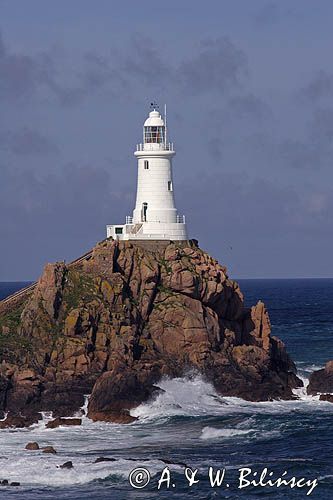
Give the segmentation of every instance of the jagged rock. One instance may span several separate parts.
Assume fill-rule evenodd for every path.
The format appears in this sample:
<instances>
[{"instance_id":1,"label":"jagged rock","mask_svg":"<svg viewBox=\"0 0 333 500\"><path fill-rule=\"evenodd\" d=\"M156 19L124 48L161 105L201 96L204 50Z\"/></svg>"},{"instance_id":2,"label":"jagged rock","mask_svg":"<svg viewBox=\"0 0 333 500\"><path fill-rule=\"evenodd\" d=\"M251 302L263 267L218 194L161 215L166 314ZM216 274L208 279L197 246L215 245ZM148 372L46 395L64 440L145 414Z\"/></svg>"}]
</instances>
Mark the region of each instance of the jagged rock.
<instances>
[{"instance_id":1,"label":"jagged rock","mask_svg":"<svg viewBox=\"0 0 333 500\"><path fill-rule=\"evenodd\" d=\"M43 453L51 454L55 454L57 453L55 449L51 446L45 446L47 447L43 447L42 450Z\"/></svg>"},{"instance_id":2,"label":"jagged rock","mask_svg":"<svg viewBox=\"0 0 333 500\"><path fill-rule=\"evenodd\" d=\"M37 414L33 415L34 414L22 415L10 412L7 416L5 420L0 421L0 429L8 428L12 427L21 428L29 427L34 424L38 423L39 417Z\"/></svg>"},{"instance_id":3,"label":"jagged rock","mask_svg":"<svg viewBox=\"0 0 333 500\"><path fill-rule=\"evenodd\" d=\"M72 461L68 461L66 462L61 465L60 464L60 468L65 469L69 469L73 468L73 464Z\"/></svg>"},{"instance_id":4,"label":"jagged rock","mask_svg":"<svg viewBox=\"0 0 333 500\"><path fill-rule=\"evenodd\" d=\"M39 450L39 446L37 442L29 442L25 447L26 450Z\"/></svg>"},{"instance_id":5,"label":"jagged rock","mask_svg":"<svg viewBox=\"0 0 333 500\"><path fill-rule=\"evenodd\" d=\"M113 462L117 460L115 458L103 457L98 457L94 462L94 463L109 462Z\"/></svg>"},{"instance_id":6,"label":"jagged rock","mask_svg":"<svg viewBox=\"0 0 333 500\"><path fill-rule=\"evenodd\" d=\"M69 267L63 263L48 264L36 287L17 301L0 308L0 327L7 329L8 345L4 346L3 362L0 366L0 411L31 412L52 410L55 417L71 416L83 406L85 394L91 393L87 415L94 420L121 422L132 422L136 419L128 413L131 409L156 394L156 383L164 376L181 376L191 368L202 374L213 383L220 394L238 396L251 400L288 399L293 398L292 389L302 383L296 376L296 369L281 341L272 336L268 314L262 301L250 309L244 307L243 296L237 283L228 278L227 269L198 247L196 242L120 242L109 239L97 244L90 256Z\"/></svg>"},{"instance_id":7,"label":"jagged rock","mask_svg":"<svg viewBox=\"0 0 333 500\"><path fill-rule=\"evenodd\" d=\"M329 361L323 369L315 371L316 372L311 373L309 380L309 384L307 388L307 394L317 394L321 392L329 392L333 393L333 361Z\"/></svg>"},{"instance_id":8,"label":"jagged rock","mask_svg":"<svg viewBox=\"0 0 333 500\"><path fill-rule=\"evenodd\" d=\"M333 403L333 394L321 394L319 398L322 401L326 401L332 403Z\"/></svg>"},{"instance_id":9,"label":"jagged rock","mask_svg":"<svg viewBox=\"0 0 333 500\"><path fill-rule=\"evenodd\" d=\"M46 428L54 429L60 426L77 426L82 424L82 419L80 418L65 418L57 417L57 418L51 421L46 424Z\"/></svg>"},{"instance_id":10,"label":"jagged rock","mask_svg":"<svg viewBox=\"0 0 333 500\"><path fill-rule=\"evenodd\" d=\"M15 482L11 482L10 485L11 486L17 486L15 487L20 486L20 482L19 482L13 481Z\"/></svg>"},{"instance_id":11,"label":"jagged rock","mask_svg":"<svg viewBox=\"0 0 333 500\"><path fill-rule=\"evenodd\" d=\"M325 369L318 370L312 373L309 379L309 384L307 388L307 393L313 395L320 393L333 393L333 361L326 362Z\"/></svg>"}]
</instances>

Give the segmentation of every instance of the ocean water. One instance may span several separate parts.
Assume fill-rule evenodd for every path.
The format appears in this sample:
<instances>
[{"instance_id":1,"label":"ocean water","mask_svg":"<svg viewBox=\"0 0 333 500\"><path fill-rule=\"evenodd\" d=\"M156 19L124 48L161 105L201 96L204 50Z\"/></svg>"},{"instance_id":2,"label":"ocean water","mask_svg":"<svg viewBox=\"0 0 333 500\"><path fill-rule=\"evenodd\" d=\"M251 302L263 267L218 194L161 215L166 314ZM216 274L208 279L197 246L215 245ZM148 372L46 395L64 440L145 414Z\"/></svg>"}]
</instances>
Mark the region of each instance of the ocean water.
<instances>
[{"instance_id":1,"label":"ocean water","mask_svg":"<svg viewBox=\"0 0 333 500\"><path fill-rule=\"evenodd\" d=\"M30 500L41 499L122 499L245 499L260 498L279 499L306 498L310 487L249 486L239 490L239 468L249 468L253 472L246 479L256 479L266 467L274 480L286 472L284 477L319 481L309 498L333 499L333 404L319 401L318 397L307 396L304 389L297 390L299 401L251 403L235 398L222 398L198 374L192 373L181 379L163 380L159 384L165 391L154 400L141 405L131 413L141 418L131 425L93 423L84 417L82 427L45 429L45 423L51 416L44 414L44 421L26 430L0 430L0 478L21 482L21 487L0 486L1 498ZM323 366L326 361L333 358L333 279L321 280L239 280L248 305L264 299L270 313L274 334L283 340L298 367L299 373L306 384L310 372ZM145 488L136 489L130 485L128 478L131 471L139 467L150 471L150 481ZM53 445L57 451L56 456L23 450L28 441L36 441L41 445ZM208 475L208 467L213 467L214 472L225 469L225 478L220 487L211 487ZM0 299L20 287L20 283L0 283ZM193 470L197 469L195 479L200 481L189 487L184 473L185 465ZM59 465L69 460L75 465L71 470L60 469ZM99 456L115 459L109 462L94 463ZM161 474L166 466L170 472L170 484L167 483L167 472ZM158 491L158 479L165 478Z\"/></svg>"}]
</instances>

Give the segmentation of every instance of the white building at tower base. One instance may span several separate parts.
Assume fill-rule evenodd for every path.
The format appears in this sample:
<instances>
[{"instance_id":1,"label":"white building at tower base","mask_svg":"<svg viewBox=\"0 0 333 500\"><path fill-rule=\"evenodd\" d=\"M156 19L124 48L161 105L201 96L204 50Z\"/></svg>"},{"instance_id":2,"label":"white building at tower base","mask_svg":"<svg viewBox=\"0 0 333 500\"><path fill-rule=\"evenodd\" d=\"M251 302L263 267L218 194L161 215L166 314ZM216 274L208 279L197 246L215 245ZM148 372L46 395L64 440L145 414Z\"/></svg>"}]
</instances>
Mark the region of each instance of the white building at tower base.
<instances>
[{"instance_id":1,"label":"white building at tower base","mask_svg":"<svg viewBox=\"0 0 333 500\"><path fill-rule=\"evenodd\" d=\"M188 240L184 215L179 215L175 206L174 197L172 171L172 159L175 154L173 144L167 142L167 138L165 122L155 108L144 123L143 144L138 144L134 154L138 161L138 168L136 202L132 217L127 215L125 224L107 225L107 237L122 240Z\"/></svg>"}]
</instances>

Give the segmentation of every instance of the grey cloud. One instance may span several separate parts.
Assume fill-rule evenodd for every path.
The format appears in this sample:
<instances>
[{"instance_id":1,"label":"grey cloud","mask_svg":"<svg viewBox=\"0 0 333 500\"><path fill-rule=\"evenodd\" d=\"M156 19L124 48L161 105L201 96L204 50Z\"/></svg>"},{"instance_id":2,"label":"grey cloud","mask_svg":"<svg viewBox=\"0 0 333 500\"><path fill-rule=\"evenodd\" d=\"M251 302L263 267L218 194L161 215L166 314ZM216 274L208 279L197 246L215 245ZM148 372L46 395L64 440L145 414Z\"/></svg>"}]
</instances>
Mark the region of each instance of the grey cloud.
<instances>
[{"instance_id":1,"label":"grey cloud","mask_svg":"<svg viewBox=\"0 0 333 500\"><path fill-rule=\"evenodd\" d=\"M28 56L20 54L11 54L6 48L1 33L0 34L0 97L11 98L18 98L26 95L34 90L39 78L39 65L34 59Z\"/></svg>"},{"instance_id":2,"label":"grey cloud","mask_svg":"<svg viewBox=\"0 0 333 500\"><path fill-rule=\"evenodd\" d=\"M289 167L297 169L309 169L322 167L324 163L324 158L322 149L317 146L319 145L312 144L304 141L291 139L287 139L278 145L277 152L278 155L277 160L286 167Z\"/></svg>"},{"instance_id":3,"label":"grey cloud","mask_svg":"<svg viewBox=\"0 0 333 500\"><path fill-rule=\"evenodd\" d=\"M325 143L332 144L333 136L333 108L323 108L315 110L311 123L310 128L310 134L314 139L320 143L324 142Z\"/></svg>"},{"instance_id":4,"label":"grey cloud","mask_svg":"<svg viewBox=\"0 0 333 500\"><path fill-rule=\"evenodd\" d=\"M128 76L136 78L142 83L152 86L167 86L174 81L175 73L174 67L166 62L166 58L162 49L154 40L148 37L137 34L130 39L129 48L114 53L115 59L115 63L122 75L124 81L128 81ZM132 81L133 85L137 82Z\"/></svg>"},{"instance_id":5,"label":"grey cloud","mask_svg":"<svg viewBox=\"0 0 333 500\"><path fill-rule=\"evenodd\" d=\"M294 168L307 169L331 168L333 157L333 150L332 146L333 136L333 109L329 108L325 109L318 109L314 111L312 117L307 126L302 140L288 139L281 143L279 147L279 151L282 159L286 165Z\"/></svg>"},{"instance_id":6,"label":"grey cloud","mask_svg":"<svg viewBox=\"0 0 333 500\"><path fill-rule=\"evenodd\" d=\"M219 231L226 235L222 238L225 243L249 244L258 238L269 241L272 235L284 238L288 235L300 234L304 231L326 234L330 231L333 214L333 206L331 189L316 191L313 187L300 195L295 187L278 186L271 181L260 178L251 178L245 174L240 175L229 171L217 171L193 179L191 185L180 186L184 194L182 200L184 212L192 214L188 221L198 230L200 239L208 242L214 233L219 241L221 237ZM214 217L207 217L207 214L214 214ZM319 217L322 222L318 228ZM196 203L191 203L194 198Z\"/></svg>"},{"instance_id":7,"label":"grey cloud","mask_svg":"<svg viewBox=\"0 0 333 500\"><path fill-rule=\"evenodd\" d=\"M188 56L179 64L170 64L163 49L154 40L138 34L130 39L129 46L113 49L107 57L94 52L79 54L74 67L65 62L67 54L62 54L62 58L56 57L51 50L33 55L29 55L11 52L1 40L0 47L0 97L16 99L29 96L36 96L42 87L63 106L74 106L101 89L105 89L119 95L129 91L139 85L149 86L150 90L157 87L159 95L162 89L184 90L188 93L205 93L213 90L222 93L239 85L247 69L247 61L244 52L238 48L226 37L201 42L195 55Z\"/></svg>"},{"instance_id":8,"label":"grey cloud","mask_svg":"<svg viewBox=\"0 0 333 500\"><path fill-rule=\"evenodd\" d=\"M214 40L208 40L201 43L197 54L193 57L184 60L178 69L178 74L187 92L192 93L197 93L215 91L222 93L240 84L242 77L247 73L247 59L245 53L234 45L228 38L224 37Z\"/></svg>"},{"instance_id":9,"label":"grey cloud","mask_svg":"<svg viewBox=\"0 0 333 500\"><path fill-rule=\"evenodd\" d=\"M269 2L261 8L255 16L255 24L259 25L260 26L265 26L275 24L280 18L281 13L279 5L275 2Z\"/></svg>"},{"instance_id":10,"label":"grey cloud","mask_svg":"<svg viewBox=\"0 0 333 500\"><path fill-rule=\"evenodd\" d=\"M115 77L115 73L111 71L103 60L91 54L87 54L77 61L75 68L71 68L69 72L73 82L70 86L62 81L67 76L64 61L58 60L51 51L46 51L33 56L24 54L11 52L6 46L0 32L0 98L16 100L38 95L38 91L42 88L46 89L57 102L64 106L71 106L79 103L97 89L112 81ZM82 70L76 70L81 64Z\"/></svg>"},{"instance_id":11,"label":"grey cloud","mask_svg":"<svg viewBox=\"0 0 333 500\"><path fill-rule=\"evenodd\" d=\"M311 81L301 90L300 95L312 101L318 101L322 99L329 98L333 98L333 75L323 70L317 72Z\"/></svg>"},{"instance_id":12,"label":"grey cloud","mask_svg":"<svg viewBox=\"0 0 333 500\"><path fill-rule=\"evenodd\" d=\"M244 95L240 95L233 97L229 100L227 104L227 111L240 119L247 117L260 121L271 116L271 111L268 105L260 98L252 94L248 94Z\"/></svg>"},{"instance_id":13,"label":"grey cloud","mask_svg":"<svg viewBox=\"0 0 333 500\"><path fill-rule=\"evenodd\" d=\"M37 131L27 127L14 131L8 131L0 133L0 145L3 149L7 150L16 155L20 156L24 156L28 155L33 156L43 156L51 154L55 154L59 152L57 145L44 135Z\"/></svg>"},{"instance_id":14,"label":"grey cloud","mask_svg":"<svg viewBox=\"0 0 333 500\"><path fill-rule=\"evenodd\" d=\"M267 2L256 14L254 20L255 25L261 27L270 27L284 20L291 18L295 18L299 19L302 14L302 11L297 10L295 6L288 5L287 3L283 4L277 1Z\"/></svg>"}]
</instances>

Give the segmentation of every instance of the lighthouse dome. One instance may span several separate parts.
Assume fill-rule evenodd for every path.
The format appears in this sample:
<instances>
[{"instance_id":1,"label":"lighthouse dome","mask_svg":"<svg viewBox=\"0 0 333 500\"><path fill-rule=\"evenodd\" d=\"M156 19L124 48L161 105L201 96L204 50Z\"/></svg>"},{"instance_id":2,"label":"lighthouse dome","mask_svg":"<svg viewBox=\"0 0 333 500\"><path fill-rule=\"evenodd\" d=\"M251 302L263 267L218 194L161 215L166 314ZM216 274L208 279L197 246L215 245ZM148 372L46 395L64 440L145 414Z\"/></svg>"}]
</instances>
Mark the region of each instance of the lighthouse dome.
<instances>
[{"instance_id":1,"label":"lighthouse dome","mask_svg":"<svg viewBox=\"0 0 333 500\"><path fill-rule=\"evenodd\" d=\"M164 126L164 122L160 114L157 110L154 109L154 110L149 113L149 117L146 120L144 124L145 127L152 127L159 126L157 127Z\"/></svg>"}]
</instances>

